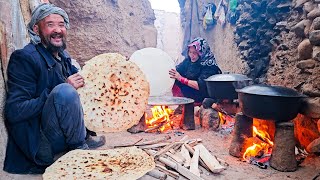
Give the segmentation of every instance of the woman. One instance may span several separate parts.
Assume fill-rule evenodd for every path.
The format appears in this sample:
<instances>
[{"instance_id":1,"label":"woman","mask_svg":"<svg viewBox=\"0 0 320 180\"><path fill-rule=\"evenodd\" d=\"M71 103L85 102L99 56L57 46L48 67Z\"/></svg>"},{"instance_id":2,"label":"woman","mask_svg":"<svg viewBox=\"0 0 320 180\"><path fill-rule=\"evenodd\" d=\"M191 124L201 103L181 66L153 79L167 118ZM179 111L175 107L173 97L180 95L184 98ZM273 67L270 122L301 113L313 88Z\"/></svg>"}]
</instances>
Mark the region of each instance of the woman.
<instances>
[{"instance_id":1,"label":"woman","mask_svg":"<svg viewBox=\"0 0 320 180\"><path fill-rule=\"evenodd\" d=\"M188 57L174 69L171 69L169 72L170 77L176 79L174 88L173 89L173 96L179 96L179 93L177 91L177 87L179 88L183 96L194 99L196 104L201 103L205 97L208 97L207 88L204 80L210 76L216 74L221 74L221 70L216 63L215 59L206 40L202 38L198 37L193 40L188 46Z\"/></svg>"}]
</instances>

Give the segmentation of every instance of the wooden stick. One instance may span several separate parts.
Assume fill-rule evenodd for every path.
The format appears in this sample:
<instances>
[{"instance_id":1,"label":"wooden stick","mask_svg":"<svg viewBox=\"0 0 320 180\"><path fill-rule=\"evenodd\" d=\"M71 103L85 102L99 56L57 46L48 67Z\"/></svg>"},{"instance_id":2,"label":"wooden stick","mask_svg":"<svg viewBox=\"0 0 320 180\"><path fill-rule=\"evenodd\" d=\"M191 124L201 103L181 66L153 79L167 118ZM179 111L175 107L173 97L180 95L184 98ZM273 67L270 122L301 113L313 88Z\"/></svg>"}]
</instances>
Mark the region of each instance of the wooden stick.
<instances>
[{"instance_id":1,"label":"wooden stick","mask_svg":"<svg viewBox=\"0 0 320 180\"><path fill-rule=\"evenodd\" d=\"M190 172L191 172L197 176L200 177L200 173L198 167L199 157L200 151L197 145L195 148L195 152L191 160L190 167Z\"/></svg>"},{"instance_id":2,"label":"wooden stick","mask_svg":"<svg viewBox=\"0 0 320 180\"><path fill-rule=\"evenodd\" d=\"M150 149L143 149L147 154L153 157L157 152L157 151Z\"/></svg>"},{"instance_id":3,"label":"wooden stick","mask_svg":"<svg viewBox=\"0 0 320 180\"><path fill-rule=\"evenodd\" d=\"M119 145L113 146L114 148L121 147L127 147L136 145L138 143L144 139L142 138L139 139L139 140L134 143L132 143L124 145Z\"/></svg>"},{"instance_id":4,"label":"wooden stick","mask_svg":"<svg viewBox=\"0 0 320 180\"><path fill-rule=\"evenodd\" d=\"M147 173L147 175L149 175L157 179L164 180L167 178L167 174L164 173L155 168L155 169L152 170Z\"/></svg>"},{"instance_id":5,"label":"wooden stick","mask_svg":"<svg viewBox=\"0 0 320 180\"><path fill-rule=\"evenodd\" d=\"M142 146L138 146L139 148L144 149L148 149L160 147L165 146L171 143L159 143L157 144L148 145Z\"/></svg>"},{"instance_id":6,"label":"wooden stick","mask_svg":"<svg viewBox=\"0 0 320 180\"><path fill-rule=\"evenodd\" d=\"M187 178L193 180L203 180L202 178L195 175L189 171L189 170L182 166L168 159L163 157L159 157L159 161L174 169L182 175Z\"/></svg>"},{"instance_id":7,"label":"wooden stick","mask_svg":"<svg viewBox=\"0 0 320 180\"><path fill-rule=\"evenodd\" d=\"M186 149L185 145L182 145L181 149L179 153L181 154L181 157L182 155L185 159L184 167L188 167L186 168L190 167L191 158L188 150Z\"/></svg>"},{"instance_id":8,"label":"wooden stick","mask_svg":"<svg viewBox=\"0 0 320 180\"><path fill-rule=\"evenodd\" d=\"M206 165L202 159L199 159L200 165L204 167L207 171L211 172L210 168ZM184 144L184 145L189 152L193 155L194 153L194 149L190 146L188 144Z\"/></svg>"},{"instance_id":9,"label":"wooden stick","mask_svg":"<svg viewBox=\"0 0 320 180\"><path fill-rule=\"evenodd\" d=\"M178 141L182 142L185 142L189 137L190 136L186 135Z\"/></svg>"},{"instance_id":10,"label":"wooden stick","mask_svg":"<svg viewBox=\"0 0 320 180\"><path fill-rule=\"evenodd\" d=\"M182 165L184 163L185 159L182 159L183 157L182 158L176 155L169 152L166 152L165 154L174 160L179 164Z\"/></svg>"},{"instance_id":11,"label":"wooden stick","mask_svg":"<svg viewBox=\"0 0 320 180\"><path fill-rule=\"evenodd\" d=\"M155 154L155 157L157 157L163 154L164 153L165 153L175 146L179 144L183 144L183 142L174 142L167 145L167 146L163 148Z\"/></svg>"},{"instance_id":12,"label":"wooden stick","mask_svg":"<svg viewBox=\"0 0 320 180\"><path fill-rule=\"evenodd\" d=\"M202 142L202 139L198 138L199 139L192 139L187 142L188 145L193 146L194 146L200 142Z\"/></svg>"},{"instance_id":13,"label":"wooden stick","mask_svg":"<svg viewBox=\"0 0 320 180\"><path fill-rule=\"evenodd\" d=\"M200 151L200 157L213 173L219 173L226 169L224 166L220 165L219 161L213 156L210 153L205 147L203 144L199 144L195 147L198 147Z\"/></svg>"},{"instance_id":14,"label":"wooden stick","mask_svg":"<svg viewBox=\"0 0 320 180\"><path fill-rule=\"evenodd\" d=\"M138 179L139 180L158 180L158 179L149 175L145 174L145 175Z\"/></svg>"},{"instance_id":15,"label":"wooden stick","mask_svg":"<svg viewBox=\"0 0 320 180\"><path fill-rule=\"evenodd\" d=\"M146 132L150 132L154 130L158 129L166 123L168 122L165 121L163 122L162 122L153 127L149 128L144 131L144 132L148 133Z\"/></svg>"},{"instance_id":16,"label":"wooden stick","mask_svg":"<svg viewBox=\"0 0 320 180\"><path fill-rule=\"evenodd\" d=\"M168 140L172 138L168 135L165 136L160 138L147 141L141 142L134 145L140 146L147 145L155 144L166 140Z\"/></svg>"},{"instance_id":17,"label":"wooden stick","mask_svg":"<svg viewBox=\"0 0 320 180\"><path fill-rule=\"evenodd\" d=\"M179 173L177 173L173 171L169 170L165 167L159 164L156 164L156 166L159 170L164 172L164 173L168 174L176 179L178 179L180 177Z\"/></svg>"}]
</instances>

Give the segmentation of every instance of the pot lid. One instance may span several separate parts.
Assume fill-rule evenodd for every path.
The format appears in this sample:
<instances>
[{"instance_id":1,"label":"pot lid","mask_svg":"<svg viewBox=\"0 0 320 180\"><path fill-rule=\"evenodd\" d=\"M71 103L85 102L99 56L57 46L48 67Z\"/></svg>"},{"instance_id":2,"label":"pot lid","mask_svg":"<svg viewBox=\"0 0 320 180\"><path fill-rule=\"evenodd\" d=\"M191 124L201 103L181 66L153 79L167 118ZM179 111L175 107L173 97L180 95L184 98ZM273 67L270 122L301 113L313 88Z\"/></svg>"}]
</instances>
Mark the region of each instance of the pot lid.
<instances>
[{"instance_id":1,"label":"pot lid","mask_svg":"<svg viewBox=\"0 0 320 180\"><path fill-rule=\"evenodd\" d=\"M216 74L211 76L204 80L206 81L223 82L230 82L239 81L252 80L252 79L247 77L247 76L240 74Z\"/></svg>"},{"instance_id":2,"label":"pot lid","mask_svg":"<svg viewBox=\"0 0 320 180\"><path fill-rule=\"evenodd\" d=\"M260 85L255 85L247 86L241 89L236 89L237 92L241 93L257 95L271 96L284 97L306 97L306 96L297 92L296 90L285 87L279 86L273 86L269 85L259 84Z\"/></svg>"},{"instance_id":3,"label":"pot lid","mask_svg":"<svg viewBox=\"0 0 320 180\"><path fill-rule=\"evenodd\" d=\"M180 105L192 103L194 102L194 100L189 98L183 97L164 96L150 96L148 99L148 105Z\"/></svg>"}]
</instances>

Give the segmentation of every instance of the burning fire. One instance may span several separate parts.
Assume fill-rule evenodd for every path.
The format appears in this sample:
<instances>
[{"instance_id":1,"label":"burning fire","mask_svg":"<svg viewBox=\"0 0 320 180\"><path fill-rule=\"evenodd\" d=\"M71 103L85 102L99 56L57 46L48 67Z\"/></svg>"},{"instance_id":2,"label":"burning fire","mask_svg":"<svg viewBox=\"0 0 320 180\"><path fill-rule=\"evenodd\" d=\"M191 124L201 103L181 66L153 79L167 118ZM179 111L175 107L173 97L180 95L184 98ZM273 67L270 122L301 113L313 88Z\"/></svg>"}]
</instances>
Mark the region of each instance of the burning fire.
<instances>
[{"instance_id":1,"label":"burning fire","mask_svg":"<svg viewBox=\"0 0 320 180\"><path fill-rule=\"evenodd\" d=\"M221 129L227 130L231 132L234 126L235 120L233 116L232 115L224 114L220 112L218 112L219 119L220 121L220 125L219 125Z\"/></svg>"},{"instance_id":2,"label":"burning fire","mask_svg":"<svg viewBox=\"0 0 320 180\"><path fill-rule=\"evenodd\" d=\"M145 114L146 119L145 121L148 128L152 130L157 129L161 132L163 132L167 130L172 129L173 121L170 120L170 115L173 114L173 110L164 106L153 106L155 107L151 108L152 113L152 117L150 118L147 117L147 114Z\"/></svg>"},{"instance_id":3,"label":"burning fire","mask_svg":"<svg viewBox=\"0 0 320 180\"><path fill-rule=\"evenodd\" d=\"M261 141L258 141L252 145L253 146L248 147L243 155L243 159L245 160L249 160L251 158L249 157L254 157L258 155L262 152L264 154L271 154L271 149L273 146L273 142L269 139L271 139L269 134L267 132L259 130L254 126L253 127L253 136L259 139Z\"/></svg>"}]
</instances>

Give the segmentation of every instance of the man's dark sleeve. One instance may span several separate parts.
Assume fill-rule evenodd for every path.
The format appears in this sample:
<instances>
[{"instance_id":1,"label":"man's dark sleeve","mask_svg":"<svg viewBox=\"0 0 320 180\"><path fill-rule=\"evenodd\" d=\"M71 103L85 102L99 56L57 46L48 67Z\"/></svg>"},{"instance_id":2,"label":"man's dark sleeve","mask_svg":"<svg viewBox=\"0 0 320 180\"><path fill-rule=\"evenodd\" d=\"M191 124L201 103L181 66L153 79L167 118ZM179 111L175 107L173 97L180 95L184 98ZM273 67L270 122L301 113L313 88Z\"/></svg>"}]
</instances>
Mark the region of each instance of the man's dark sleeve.
<instances>
[{"instance_id":1,"label":"man's dark sleeve","mask_svg":"<svg viewBox=\"0 0 320 180\"><path fill-rule=\"evenodd\" d=\"M32 119L36 119L35 117L39 116L42 111L43 106L47 98L51 88L47 88L39 95L41 96L36 96L37 86L37 82L40 71L40 67L36 62L31 55L21 50L17 50L11 55L7 71L8 75L8 90L7 97L6 106L5 110L7 119L9 123L16 123Z\"/></svg>"}]
</instances>

